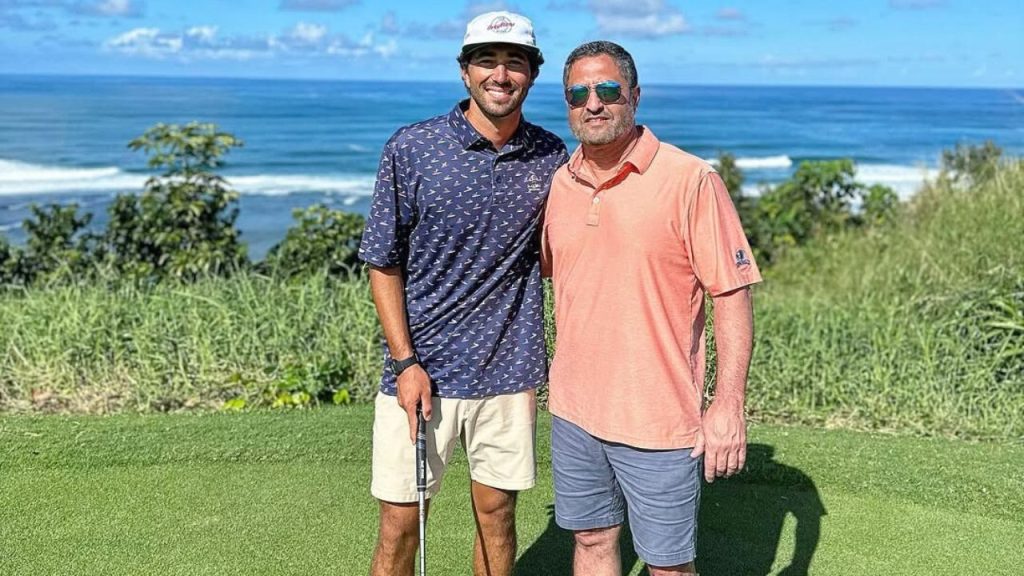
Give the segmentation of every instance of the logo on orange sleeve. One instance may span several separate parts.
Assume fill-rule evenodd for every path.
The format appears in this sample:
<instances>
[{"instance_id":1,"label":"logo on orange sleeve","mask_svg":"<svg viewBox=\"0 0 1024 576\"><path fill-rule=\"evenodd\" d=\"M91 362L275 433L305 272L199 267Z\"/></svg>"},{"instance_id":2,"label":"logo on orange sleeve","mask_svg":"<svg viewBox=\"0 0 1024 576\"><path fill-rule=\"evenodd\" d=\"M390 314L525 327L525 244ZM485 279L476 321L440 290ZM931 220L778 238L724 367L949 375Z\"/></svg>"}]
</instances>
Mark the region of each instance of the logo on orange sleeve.
<instances>
[{"instance_id":1,"label":"logo on orange sleeve","mask_svg":"<svg viewBox=\"0 0 1024 576\"><path fill-rule=\"evenodd\" d=\"M750 265L751 261L747 257L745 250L740 249L735 252L735 261L737 268L745 265Z\"/></svg>"}]
</instances>

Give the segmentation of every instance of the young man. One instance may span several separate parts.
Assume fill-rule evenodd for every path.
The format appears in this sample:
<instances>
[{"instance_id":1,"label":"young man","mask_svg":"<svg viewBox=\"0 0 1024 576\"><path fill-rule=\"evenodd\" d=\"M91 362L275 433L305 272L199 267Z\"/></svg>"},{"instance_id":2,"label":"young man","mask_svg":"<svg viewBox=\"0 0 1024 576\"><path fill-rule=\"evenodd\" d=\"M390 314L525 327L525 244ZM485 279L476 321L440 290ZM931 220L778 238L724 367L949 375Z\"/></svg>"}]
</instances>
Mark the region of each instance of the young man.
<instances>
[{"instance_id":1,"label":"young man","mask_svg":"<svg viewBox=\"0 0 1024 576\"><path fill-rule=\"evenodd\" d=\"M412 575L418 537L418 511L414 475L414 444L417 405L428 422L428 495L435 495L456 442L461 440L469 460L476 528L475 574L510 575L516 553L515 508L517 491L534 486L535 388L546 379L539 256L538 227L551 176L568 156L560 138L522 119L521 107L543 63L530 20L512 12L491 12L469 21L459 61L469 98L444 115L402 128L386 143L359 256L370 265L371 288L385 337L385 370L375 407L372 493L380 502L379 536L371 575Z\"/></svg>"},{"instance_id":2,"label":"young man","mask_svg":"<svg viewBox=\"0 0 1024 576\"><path fill-rule=\"evenodd\" d=\"M556 350L551 369L549 406L552 413L552 453L558 525L575 532L574 573L578 576L620 575L618 536L627 509L636 551L653 576L693 572L702 453L704 478L733 474L743 467L745 452L744 393L752 342L752 312L748 287L761 279L731 200L719 175L705 162L657 139L649 128L634 124L640 93L633 59L621 46L608 42L591 42L571 52L563 76L570 127L581 145L553 179L544 222L544 258L553 275L557 332ZM704 293L713 297L718 364L715 400L703 411Z\"/></svg>"}]
</instances>

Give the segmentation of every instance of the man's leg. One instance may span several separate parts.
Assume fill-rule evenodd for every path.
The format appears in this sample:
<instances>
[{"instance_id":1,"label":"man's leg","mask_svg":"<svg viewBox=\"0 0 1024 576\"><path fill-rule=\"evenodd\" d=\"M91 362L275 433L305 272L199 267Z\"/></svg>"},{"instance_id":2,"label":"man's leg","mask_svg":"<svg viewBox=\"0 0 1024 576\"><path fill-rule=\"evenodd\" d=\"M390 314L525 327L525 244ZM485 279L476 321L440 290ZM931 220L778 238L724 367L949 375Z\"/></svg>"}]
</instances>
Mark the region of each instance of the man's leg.
<instances>
[{"instance_id":1,"label":"man's leg","mask_svg":"<svg viewBox=\"0 0 1024 576\"><path fill-rule=\"evenodd\" d=\"M551 437L552 465L555 495L555 520L561 528L574 531L574 575L579 576L619 576L621 569L618 539L624 517L624 500L602 442L571 422L553 415Z\"/></svg>"},{"instance_id":2,"label":"man's leg","mask_svg":"<svg viewBox=\"0 0 1024 576\"><path fill-rule=\"evenodd\" d=\"M379 523L378 540L370 571L371 576L412 576L415 562L419 536L418 496L415 475L415 447L409 440L408 418L393 396L377 394L374 418L371 493L379 502ZM427 487L428 509L430 498L439 491L444 471L458 437L455 413L458 404L434 398L433 418L427 425Z\"/></svg>"},{"instance_id":3,"label":"man's leg","mask_svg":"<svg viewBox=\"0 0 1024 576\"><path fill-rule=\"evenodd\" d=\"M582 530L574 532L573 574L579 576L621 576L621 565L619 545L619 535L621 531L621 524L613 527L588 530Z\"/></svg>"},{"instance_id":4,"label":"man's leg","mask_svg":"<svg viewBox=\"0 0 1024 576\"><path fill-rule=\"evenodd\" d=\"M701 481L702 460L690 458L691 449L647 450L618 444L606 446L606 452L626 501L634 546L638 556L646 563L650 576L678 576L682 574L695 574L694 562Z\"/></svg>"},{"instance_id":5,"label":"man's leg","mask_svg":"<svg viewBox=\"0 0 1024 576\"><path fill-rule=\"evenodd\" d=\"M515 522L516 492L497 489L472 481L472 499L477 529L474 553L474 576L507 576L511 574L516 555L517 546Z\"/></svg>"},{"instance_id":6,"label":"man's leg","mask_svg":"<svg viewBox=\"0 0 1024 576\"><path fill-rule=\"evenodd\" d=\"M464 428L464 441L472 482L471 492L477 527L477 535L474 556L474 573L478 576L507 576L511 574L516 555L515 511L517 492L530 488L535 484L535 427L536 415L535 390L465 401L470 407Z\"/></svg>"},{"instance_id":7,"label":"man's leg","mask_svg":"<svg viewBox=\"0 0 1024 576\"><path fill-rule=\"evenodd\" d=\"M685 564L672 567L658 567L648 566L648 570L651 576L679 576L680 574L685 575L695 575L697 574L694 563L690 562Z\"/></svg>"},{"instance_id":8,"label":"man's leg","mask_svg":"<svg viewBox=\"0 0 1024 576\"><path fill-rule=\"evenodd\" d=\"M370 576L411 576L414 572L414 567L418 543L418 507L416 503L409 504L403 503L399 504L380 501L380 516L377 546L375 550L370 572Z\"/></svg>"}]
</instances>

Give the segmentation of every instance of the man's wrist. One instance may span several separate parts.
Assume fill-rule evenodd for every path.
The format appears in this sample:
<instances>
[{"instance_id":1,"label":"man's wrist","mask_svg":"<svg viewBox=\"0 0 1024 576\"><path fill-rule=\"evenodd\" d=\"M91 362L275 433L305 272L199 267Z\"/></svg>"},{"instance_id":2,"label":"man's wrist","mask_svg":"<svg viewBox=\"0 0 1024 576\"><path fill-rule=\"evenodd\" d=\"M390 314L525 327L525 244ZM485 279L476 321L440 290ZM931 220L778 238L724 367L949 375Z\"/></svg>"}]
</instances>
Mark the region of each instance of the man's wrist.
<instances>
[{"instance_id":1,"label":"man's wrist","mask_svg":"<svg viewBox=\"0 0 1024 576\"><path fill-rule=\"evenodd\" d=\"M413 366L420 365L420 360L414 351L411 355L398 359L392 358L389 365L392 372L396 378L403 372Z\"/></svg>"}]
</instances>

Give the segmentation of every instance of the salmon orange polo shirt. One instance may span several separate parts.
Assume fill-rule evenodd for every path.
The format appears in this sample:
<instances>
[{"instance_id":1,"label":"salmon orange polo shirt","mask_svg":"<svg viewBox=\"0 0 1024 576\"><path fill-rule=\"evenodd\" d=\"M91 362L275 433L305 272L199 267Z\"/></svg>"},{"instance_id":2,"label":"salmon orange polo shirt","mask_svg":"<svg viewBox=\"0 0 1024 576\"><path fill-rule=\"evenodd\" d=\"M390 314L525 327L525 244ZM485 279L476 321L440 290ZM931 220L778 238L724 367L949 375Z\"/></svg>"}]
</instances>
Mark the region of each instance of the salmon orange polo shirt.
<instances>
[{"instance_id":1,"label":"salmon orange polo shirt","mask_svg":"<svg viewBox=\"0 0 1024 576\"><path fill-rule=\"evenodd\" d=\"M557 339L550 374L549 409L554 415L574 423L600 439L648 449L674 449L694 446L703 408L703 367L704 293L716 296L762 281L733 203L720 177L708 163L658 139L645 127L639 127L640 138L616 174L606 182L596 182L584 167L582 147L554 174L545 215L542 238L544 265L553 277Z\"/></svg>"}]
</instances>

